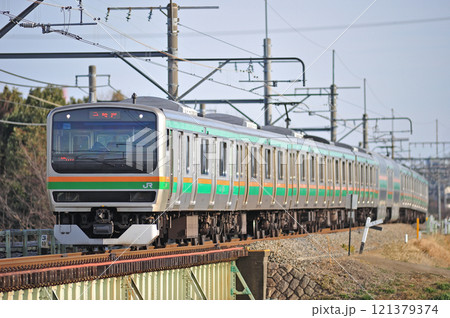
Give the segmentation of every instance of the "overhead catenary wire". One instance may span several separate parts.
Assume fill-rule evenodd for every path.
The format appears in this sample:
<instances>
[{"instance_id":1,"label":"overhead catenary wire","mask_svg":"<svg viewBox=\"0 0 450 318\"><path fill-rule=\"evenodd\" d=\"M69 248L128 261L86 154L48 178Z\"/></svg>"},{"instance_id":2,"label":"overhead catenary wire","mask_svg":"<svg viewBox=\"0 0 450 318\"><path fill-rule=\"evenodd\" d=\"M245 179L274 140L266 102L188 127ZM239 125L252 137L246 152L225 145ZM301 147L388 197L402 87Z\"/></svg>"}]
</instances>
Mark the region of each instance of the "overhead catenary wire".
<instances>
[{"instance_id":1,"label":"overhead catenary wire","mask_svg":"<svg viewBox=\"0 0 450 318\"><path fill-rule=\"evenodd\" d=\"M18 122L3 120L0 119L0 123L7 124L15 125L26 126L46 126L46 123L30 123Z\"/></svg>"},{"instance_id":2,"label":"overhead catenary wire","mask_svg":"<svg viewBox=\"0 0 450 318\"><path fill-rule=\"evenodd\" d=\"M33 108L49 111L52 109L50 108L39 106L34 105L26 104L21 103L8 100L4 99L0 99L0 102L9 103L21 106Z\"/></svg>"}]
</instances>

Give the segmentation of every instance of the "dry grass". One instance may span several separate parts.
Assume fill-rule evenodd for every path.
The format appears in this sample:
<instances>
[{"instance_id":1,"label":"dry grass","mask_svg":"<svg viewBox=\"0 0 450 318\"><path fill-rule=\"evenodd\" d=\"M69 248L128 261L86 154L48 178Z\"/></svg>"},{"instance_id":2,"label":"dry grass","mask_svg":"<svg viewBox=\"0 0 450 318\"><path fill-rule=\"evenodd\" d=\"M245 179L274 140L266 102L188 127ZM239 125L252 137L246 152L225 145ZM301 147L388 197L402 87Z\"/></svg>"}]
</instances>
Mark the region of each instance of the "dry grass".
<instances>
[{"instance_id":1,"label":"dry grass","mask_svg":"<svg viewBox=\"0 0 450 318\"><path fill-rule=\"evenodd\" d=\"M421 264L445 268L450 268L450 236L436 235L427 235L419 240L415 239L406 244L404 243L395 243L384 246L381 253L384 257L394 260L418 264Z\"/></svg>"}]
</instances>

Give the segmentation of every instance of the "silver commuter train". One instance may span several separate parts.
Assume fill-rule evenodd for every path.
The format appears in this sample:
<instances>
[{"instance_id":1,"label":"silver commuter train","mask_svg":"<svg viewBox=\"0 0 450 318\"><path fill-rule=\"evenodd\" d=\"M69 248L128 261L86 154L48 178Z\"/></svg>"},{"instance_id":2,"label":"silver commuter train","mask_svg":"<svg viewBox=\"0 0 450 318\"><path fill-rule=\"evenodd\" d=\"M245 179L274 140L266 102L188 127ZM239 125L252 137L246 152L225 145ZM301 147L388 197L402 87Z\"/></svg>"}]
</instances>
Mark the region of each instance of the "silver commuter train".
<instances>
[{"instance_id":1,"label":"silver commuter train","mask_svg":"<svg viewBox=\"0 0 450 318\"><path fill-rule=\"evenodd\" d=\"M224 241L236 236L244 238L248 235L255 237L277 236L282 232L313 232L325 227L340 228L347 226L349 220L345 208L346 197L350 194L358 194L358 208L354 222L363 224L366 217L381 218L387 221L413 222L417 218L424 221L428 203L428 185L426 180L415 172L385 157L343 144L329 142L317 137L303 136L288 129L270 126L260 128L240 118L223 114L208 114L204 117L198 116L196 111L178 103L155 97L139 97L134 105L131 100L118 103L101 103L63 106L55 109L48 115L48 191L52 209L56 217L55 236L61 243L77 245L150 245L163 246L170 240L200 244L206 240Z\"/></svg>"}]
</instances>

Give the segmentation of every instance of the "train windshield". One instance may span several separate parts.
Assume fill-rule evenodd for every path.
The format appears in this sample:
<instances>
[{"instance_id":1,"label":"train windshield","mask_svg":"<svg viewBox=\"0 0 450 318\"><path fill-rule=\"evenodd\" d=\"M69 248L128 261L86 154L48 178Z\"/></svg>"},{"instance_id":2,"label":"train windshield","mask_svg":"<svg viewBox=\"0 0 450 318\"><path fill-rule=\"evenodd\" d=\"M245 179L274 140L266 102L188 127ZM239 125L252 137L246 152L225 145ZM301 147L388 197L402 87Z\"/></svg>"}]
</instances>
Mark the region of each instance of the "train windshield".
<instances>
[{"instance_id":1,"label":"train windshield","mask_svg":"<svg viewBox=\"0 0 450 318\"><path fill-rule=\"evenodd\" d=\"M54 114L53 119L51 164L54 170L59 173L148 173L153 171L157 164L157 142L156 117L154 113L134 109L112 108L89 108L65 111Z\"/></svg>"}]
</instances>

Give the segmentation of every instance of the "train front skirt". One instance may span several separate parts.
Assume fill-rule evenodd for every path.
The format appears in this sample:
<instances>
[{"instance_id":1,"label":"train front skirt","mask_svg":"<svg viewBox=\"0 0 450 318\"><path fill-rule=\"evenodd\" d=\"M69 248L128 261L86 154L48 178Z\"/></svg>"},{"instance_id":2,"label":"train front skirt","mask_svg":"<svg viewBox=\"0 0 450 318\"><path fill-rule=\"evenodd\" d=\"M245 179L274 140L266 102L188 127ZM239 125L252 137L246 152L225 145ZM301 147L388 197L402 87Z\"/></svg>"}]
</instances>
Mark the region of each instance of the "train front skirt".
<instances>
[{"instance_id":1,"label":"train front skirt","mask_svg":"<svg viewBox=\"0 0 450 318\"><path fill-rule=\"evenodd\" d=\"M54 226L54 233L55 237L61 244L80 245L124 245L141 246L150 245L159 235L159 231L156 224L137 224L131 225L119 238L90 238L81 230L79 226L71 224L59 224Z\"/></svg>"}]
</instances>

